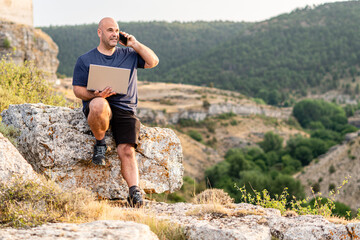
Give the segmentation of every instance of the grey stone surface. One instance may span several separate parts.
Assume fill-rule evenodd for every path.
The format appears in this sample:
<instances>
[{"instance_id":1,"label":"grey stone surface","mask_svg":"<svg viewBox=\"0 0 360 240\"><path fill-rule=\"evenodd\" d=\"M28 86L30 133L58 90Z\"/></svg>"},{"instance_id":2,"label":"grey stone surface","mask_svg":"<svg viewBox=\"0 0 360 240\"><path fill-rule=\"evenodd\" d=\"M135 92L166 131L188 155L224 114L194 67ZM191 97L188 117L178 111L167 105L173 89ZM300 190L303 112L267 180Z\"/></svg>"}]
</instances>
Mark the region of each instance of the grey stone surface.
<instances>
[{"instance_id":1,"label":"grey stone surface","mask_svg":"<svg viewBox=\"0 0 360 240\"><path fill-rule=\"evenodd\" d=\"M57 239L68 240L72 239L77 240L98 240L102 239L111 240L157 240L158 238L150 229L147 225L131 222L102 220L104 221L97 221L88 223L80 224L59 223L43 225L39 227L28 229L20 229L6 228L0 230L0 240L21 240L25 239L34 240L50 240Z\"/></svg>"},{"instance_id":2,"label":"grey stone surface","mask_svg":"<svg viewBox=\"0 0 360 240\"><path fill-rule=\"evenodd\" d=\"M111 149L107 154L106 166L95 166L91 162L94 140L81 109L73 109L62 107L57 107L40 104L23 104L21 105L10 105L9 109L2 112L3 123L13 126L21 131L18 141L19 150L37 172L42 173L56 182L65 189L72 189L76 187L81 187L91 190L102 197L111 199L127 197L128 189L125 181L121 175L120 161L115 150L115 145L110 131L106 135L106 143ZM182 150L180 141L171 129L153 128L142 126L140 134L140 141L136 153L136 157L138 161L140 176L140 186L146 192L152 193L173 192L179 189L182 185L182 178L184 169L182 163Z\"/></svg>"},{"instance_id":3,"label":"grey stone surface","mask_svg":"<svg viewBox=\"0 0 360 240\"><path fill-rule=\"evenodd\" d=\"M228 214L220 214L215 211L196 215L192 214L195 209L207 208L206 205L198 205L186 203L169 204L163 203L153 203L150 209L154 211L158 218L166 219L183 226L187 235L188 239L200 240L205 239L209 239L264 240L278 239L283 240L310 240L327 239L336 240L357 239L360 235L360 223L356 222L345 225L331 223L322 216L310 215L295 216L287 217L281 216L280 211L275 209L265 208L244 203L231 205L231 207L224 206L227 210Z\"/></svg>"},{"instance_id":4,"label":"grey stone surface","mask_svg":"<svg viewBox=\"0 0 360 240\"><path fill-rule=\"evenodd\" d=\"M5 138L0 132L0 181L5 183L9 181L12 177L21 176L24 180L29 179L33 180L37 180L38 176L31 166L23 157L7 138Z\"/></svg>"}]
</instances>

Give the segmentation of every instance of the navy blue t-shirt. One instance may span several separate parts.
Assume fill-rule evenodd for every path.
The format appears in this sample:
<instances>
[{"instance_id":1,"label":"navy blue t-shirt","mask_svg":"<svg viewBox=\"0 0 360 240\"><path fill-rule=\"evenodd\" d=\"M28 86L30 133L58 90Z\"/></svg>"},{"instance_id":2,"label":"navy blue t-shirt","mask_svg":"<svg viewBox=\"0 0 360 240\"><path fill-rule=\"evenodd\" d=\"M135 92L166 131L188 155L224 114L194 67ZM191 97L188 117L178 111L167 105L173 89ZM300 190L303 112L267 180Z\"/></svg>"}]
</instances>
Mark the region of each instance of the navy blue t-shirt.
<instances>
[{"instance_id":1,"label":"navy blue t-shirt","mask_svg":"<svg viewBox=\"0 0 360 240\"><path fill-rule=\"evenodd\" d=\"M137 84L137 68L144 68L145 62L140 55L135 52L132 48L124 48L116 47L115 52L110 56L105 55L101 53L95 48L90 51L79 57L75 66L73 76L73 85L78 86L82 86L86 87L88 80L89 68L90 64L102 65L106 66L124 68L131 70L130 75L129 82L129 86L126 95L118 94L111 96L107 98L109 104L120 108L129 111L136 113L136 109L138 101ZM89 101L83 101L83 108L85 108Z\"/></svg>"}]
</instances>

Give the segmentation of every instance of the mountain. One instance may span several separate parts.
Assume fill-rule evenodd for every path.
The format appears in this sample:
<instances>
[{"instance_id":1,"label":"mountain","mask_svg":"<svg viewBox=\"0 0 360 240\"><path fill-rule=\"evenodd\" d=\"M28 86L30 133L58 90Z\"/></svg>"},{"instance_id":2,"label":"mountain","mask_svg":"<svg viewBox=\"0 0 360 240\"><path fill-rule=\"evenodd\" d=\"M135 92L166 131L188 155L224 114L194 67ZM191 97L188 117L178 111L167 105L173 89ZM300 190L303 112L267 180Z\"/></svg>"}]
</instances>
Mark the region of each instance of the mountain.
<instances>
[{"instance_id":1,"label":"mountain","mask_svg":"<svg viewBox=\"0 0 360 240\"><path fill-rule=\"evenodd\" d=\"M222 43L219 36L228 39L238 32L245 28L248 24L242 23L215 21L217 22L194 22L186 23L174 22L170 23L166 22L119 22L120 29L133 35L141 42L153 49L160 58L160 62L157 68L145 71L141 75L141 80L162 80L155 76L161 76L173 68L184 64L191 61L210 49L214 48ZM87 25L65 26L54 26L40 28L45 32L49 34L59 46L59 53L58 57L60 61L58 72L72 77L74 66L78 57L98 45L99 39L97 35L97 24L89 24Z\"/></svg>"},{"instance_id":2,"label":"mountain","mask_svg":"<svg viewBox=\"0 0 360 240\"><path fill-rule=\"evenodd\" d=\"M157 53L161 61L157 68L142 72L140 80L180 83L184 83L213 86L224 89L234 90L250 96L261 98L266 102L273 105L289 105L293 103L292 99L301 97L309 93L322 93L334 89L340 90L356 96L360 92L359 81L360 70L359 66L360 56L360 1L347 1L320 5L316 7L308 7L275 17L266 21L254 23L218 22L195 22L189 23L171 22L141 22L119 23L121 29L133 34ZM59 46L59 73L71 76L74 64L78 56L97 45L96 25L62 26L41 28L49 34Z\"/></svg>"},{"instance_id":3,"label":"mountain","mask_svg":"<svg viewBox=\"0 0 360 240\"><path fill-rule=\"evenodd\" d=\"M271 104L277 104L283 100L280 91L304 94L311 88L318 88L325 91L339 87L339 79L348 76L354 78L360 74L359 68L360 54L360 5L358 1L325 4L314 8L308 7L291 12L251 26L238 36L224 43L222 47L213 50L193 61L172 69L164 77L164 81L198 84L208 84L212 82L215 87L236 90L244 94L260 97Z\"/></svg>"}]
</instances>

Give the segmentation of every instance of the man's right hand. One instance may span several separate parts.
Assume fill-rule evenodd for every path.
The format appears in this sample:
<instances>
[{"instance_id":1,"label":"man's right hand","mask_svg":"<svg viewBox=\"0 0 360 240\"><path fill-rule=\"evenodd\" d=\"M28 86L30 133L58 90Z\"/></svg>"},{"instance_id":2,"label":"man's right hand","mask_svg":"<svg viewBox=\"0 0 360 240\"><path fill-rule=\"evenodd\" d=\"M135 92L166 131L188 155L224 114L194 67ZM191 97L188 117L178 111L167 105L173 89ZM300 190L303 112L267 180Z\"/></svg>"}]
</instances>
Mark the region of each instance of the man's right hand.
<instances>
[{"instance_id":1,"label":"man's right hand","mask_svg":"<svg viewBox=\"0 0 360 240\"><path fill-rule=\"evenodd\" d=\"M89 101L94 98L97 97L99 97L106 98L116 94L110 87L105 88L103 91L91 91L87 90L87 88L83 86L78 86L74 85L73 87L73 91L76 97L77 97L85 101Z\"/></svg>"},{"instance_id":2,"label":"man's right hand","mask_svg":"<svg viewBox=\"0 0 360 240\"><path fill-rule=\"evenodd\" d=\"M108 87L107 87L102 91L96 90L94 93L95 97L99 97L106 98L116 94L116 92L112 91L112 88Z\"/></svg>"}]
</instances>

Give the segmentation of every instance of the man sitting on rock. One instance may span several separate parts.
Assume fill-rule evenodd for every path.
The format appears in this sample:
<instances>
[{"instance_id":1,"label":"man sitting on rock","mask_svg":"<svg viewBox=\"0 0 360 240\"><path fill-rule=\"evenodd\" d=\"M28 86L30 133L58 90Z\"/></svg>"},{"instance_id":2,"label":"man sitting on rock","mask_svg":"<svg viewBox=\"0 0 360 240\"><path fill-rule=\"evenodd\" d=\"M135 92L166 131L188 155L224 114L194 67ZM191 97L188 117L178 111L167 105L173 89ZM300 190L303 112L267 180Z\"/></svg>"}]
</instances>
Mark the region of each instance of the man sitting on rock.
<instances>
[{"instance_id":1,"label":"man sitting on rock","mask_svg":"<svg viewBox=\"0 0 360 240\"><path fill-rule=\"evenodd\" d=\"M82 99L83 105L83 111L86 117L92 132L96 139L92 161L95 165L105 165L105 153L107 148L105 142L105 134L110 124L116 144L118 155L121 161L121 172L129 187L129 194L128 201L131 206L141 206L143 202L139 186L139 175L137 163L135 156L135 149L138 143L138 139L140 128L140 120L135 116L138 99L137 84L137 68L153 68L158 64L159 60L155 53L149 48L137 41L135 37L124 32L120 32L127 38L127 43L126 48L121 48L116 46L119 39L119 26L115 20L107 17L102 19L99 23L97 31L100 41L98 46L78 58L77 62L74 69L73 80L73 90L76 97ZM131 69L128 89L126 95L116 94L109 86L101 91L91 91L87 90L88 77L90 64L103 65L113 67ZM121 41L121 45L125 46Z\"/></svg>"}]
</instances>

